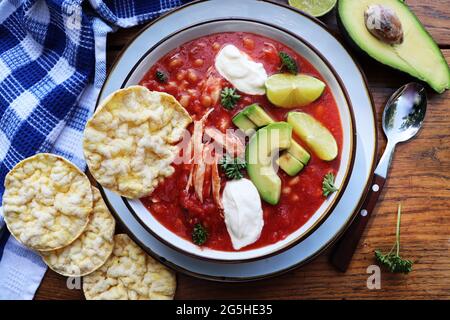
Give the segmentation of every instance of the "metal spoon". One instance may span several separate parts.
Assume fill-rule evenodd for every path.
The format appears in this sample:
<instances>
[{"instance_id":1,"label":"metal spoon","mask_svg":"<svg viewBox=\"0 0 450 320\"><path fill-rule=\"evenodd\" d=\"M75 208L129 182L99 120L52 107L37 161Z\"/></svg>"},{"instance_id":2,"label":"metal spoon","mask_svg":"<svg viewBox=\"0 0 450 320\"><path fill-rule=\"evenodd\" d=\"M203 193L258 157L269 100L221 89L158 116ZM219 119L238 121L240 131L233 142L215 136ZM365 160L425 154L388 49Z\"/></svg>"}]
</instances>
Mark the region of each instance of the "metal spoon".
<instances>
[{"instance_id":1,"label":"metal spoon","mask_svg":"<svg viewBox=\"0 0 450 320\"><path fill-rule=\"evenodd\" d=\"M370 216L375 206L386 180L388 171L392 160L395 148L398 143L407 141L414 137L419 131L422 126L426 112L427 102L425 87L417 83L410 83L403 86L393 94L386 104L383 114L382 123L383 130L388 140L385 150L375 171L370 190L358 214L346 232L339 241L334 248L331 255L331 263L342 272L346 271L357 246L366 226Z\"/></svg>"}]
</instances>

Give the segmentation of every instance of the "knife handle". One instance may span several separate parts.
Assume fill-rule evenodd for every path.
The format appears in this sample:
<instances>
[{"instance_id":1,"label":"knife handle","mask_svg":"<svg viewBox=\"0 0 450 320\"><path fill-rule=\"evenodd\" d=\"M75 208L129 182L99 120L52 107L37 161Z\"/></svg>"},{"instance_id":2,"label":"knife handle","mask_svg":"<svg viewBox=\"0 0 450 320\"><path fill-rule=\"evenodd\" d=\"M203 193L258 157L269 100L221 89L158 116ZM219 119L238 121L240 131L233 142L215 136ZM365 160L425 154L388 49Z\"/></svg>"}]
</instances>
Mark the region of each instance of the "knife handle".
<instances>
[{"instance_id":1,"label":"knife handle","mask_svg":"<svg viewBox=\"0 0 450 320\"><path fill-rule=\"evenodd\" d=\"M369 192L361 208L351 224L344 234L334 247L330 257L331 264L335 266L339 271L345 272L348 267L359 242L364 232L365 228L374 209L385 183L386 179L380 175L374 174Z\"/></svg>"}]
</instances>

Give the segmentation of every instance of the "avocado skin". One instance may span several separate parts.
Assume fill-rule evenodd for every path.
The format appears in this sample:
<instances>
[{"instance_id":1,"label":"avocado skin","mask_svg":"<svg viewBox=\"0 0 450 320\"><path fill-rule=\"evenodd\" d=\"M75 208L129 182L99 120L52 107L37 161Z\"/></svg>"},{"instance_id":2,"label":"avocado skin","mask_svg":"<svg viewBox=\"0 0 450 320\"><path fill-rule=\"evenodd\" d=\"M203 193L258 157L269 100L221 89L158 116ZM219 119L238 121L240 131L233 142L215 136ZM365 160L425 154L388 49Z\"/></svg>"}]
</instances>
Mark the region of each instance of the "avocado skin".
<instances>
[{"instance_id":1,"label":"avocado skin","mask_svg":"<svg viewBox=\"0 0 450 320\"><path fill-rule=\"evenodd\" d=\"M341 15L341 9L340 3L347 0L338 0L336 7L336 16L337 24L343 38L355 52L371 59L375 61L380 64L387 66L403 74L406 74L426 83L434 90L438 93L442 93L449 88L450 83L447 83L447 86L444 88L437 88L428 80L421 78L416 77L416 75L396 67L383 62L383 59L380 57L375 57L367 52L356 43L350 35L345 26L342 20ZM398 0L400 2L409 10L414 18L417 22L423 29L430 38L433 39L429 32L426 29L411 9L407 5L404 1ZM450 78L450 68L447 64L448 73ZM377 1L374 1L374 4L377 4ZM441 51L442 58L443 56Z\"/></svg>"},{"instance_id":2,"label":"avocado skin","mask_svg":"<svg viewBox=\"0 0 450 320\"><path fill-rule=\"evenodd\" d=\"M347 31L341 19L339 11L339 7L338 5L340 0L338 0L338 4L336 5L336 9L335 11L337 24L338 28L341 33L342 37L347 43L350 47L350 48L358 53L370 58L380 63L379 61L374 59L366 52L357 45L353 40Z\"/></svg>"}]
</instances>

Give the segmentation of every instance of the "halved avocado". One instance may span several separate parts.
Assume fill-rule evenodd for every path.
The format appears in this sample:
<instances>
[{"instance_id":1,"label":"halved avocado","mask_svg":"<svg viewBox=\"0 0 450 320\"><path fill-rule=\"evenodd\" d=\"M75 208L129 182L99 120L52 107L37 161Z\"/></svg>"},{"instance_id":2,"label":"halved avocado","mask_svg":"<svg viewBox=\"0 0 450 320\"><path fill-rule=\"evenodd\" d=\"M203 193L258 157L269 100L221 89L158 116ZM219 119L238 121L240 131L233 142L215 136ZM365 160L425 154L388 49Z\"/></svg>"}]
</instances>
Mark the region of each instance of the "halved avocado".
<instances>
[{"instance_id":1,"label":"halved avocado","mask_svg":"<svg viewBox=\"0 0 450 320\"><path fill-rule=\"evenodd\" d=\"M348 39L373 58L382 63L407 73L417 78L426 82L436 91L441 93L450 87L450 69L438 46L430 35L418 19L405 3L399 0L339 0L337 10L338 21ZM389 44L373 35L366 26L365 14L368 8L374 5L380 5L393 11L400 21L403 34L403 40L398 43Z\"/></svg>"},{"instance_id":2,"label":"halved avocado","mask_svg":"<svg viewBox=\"0 0 450 320\"><path fill-rule=\"evenodd\" d=\"M262 199L270 204L275 205L279 202L281 191L281 180L274 168L272 162L275 152L289 148L291 143L292 131L292 126L285 122L274 122L258 130L251 138L246 148L246 153L247 171L250 178L256 187Z\"/></svg>"}]
</instances>

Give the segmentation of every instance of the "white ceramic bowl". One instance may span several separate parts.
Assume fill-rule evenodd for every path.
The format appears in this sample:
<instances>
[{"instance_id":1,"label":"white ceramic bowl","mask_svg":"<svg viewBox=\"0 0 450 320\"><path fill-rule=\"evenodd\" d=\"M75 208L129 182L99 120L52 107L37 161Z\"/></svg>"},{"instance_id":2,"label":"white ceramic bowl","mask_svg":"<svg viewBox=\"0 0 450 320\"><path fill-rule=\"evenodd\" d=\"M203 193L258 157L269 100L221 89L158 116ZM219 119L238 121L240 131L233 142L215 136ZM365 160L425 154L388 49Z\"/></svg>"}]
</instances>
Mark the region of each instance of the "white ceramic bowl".
<instances>
[{"instance_id":1,"label":"white ceramic bowl","mask_svg":"<svg viewBox=\"0 0 450 320\"><path fill-rule=\"evenodd\" d=\"M234 252L227 252L200 247L187 240L180 237L159 223L144 206L140 200L124 200L130 210L137 219L147 230L161 241L175 249L187 254L203 259L232 263L259 259L279 253L298 243L317 228L332 211L344 190L353 165L355 144L355 136L353 121L353 113L345 89L333 68L313 46L288 31L264 22L253 20L244 20L230 18L203 22L179 31L163 39L147 51L135 65L124 81L122 87L126 87L138 84L153 64L170 51L187 42L206 35L223 32L246 32L258 34L271 38L288 46L308 60L320 73L331 90L339 108L343 131L343 140L340 168L336 176L335 184L339 190L328 198L304 225L281 241L261 248Z\"/></svg>"}]
</instances>

